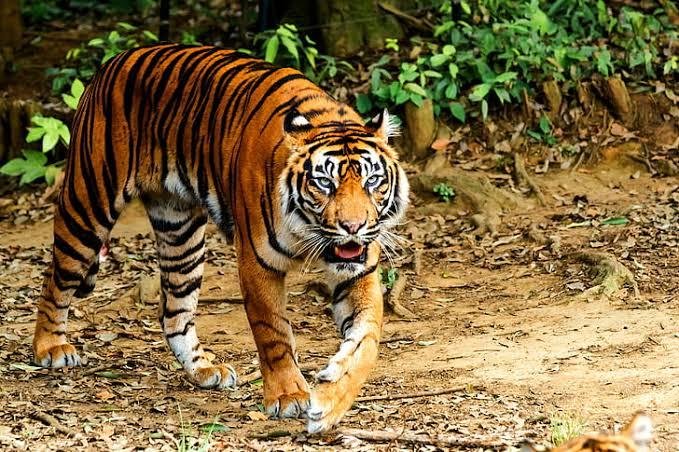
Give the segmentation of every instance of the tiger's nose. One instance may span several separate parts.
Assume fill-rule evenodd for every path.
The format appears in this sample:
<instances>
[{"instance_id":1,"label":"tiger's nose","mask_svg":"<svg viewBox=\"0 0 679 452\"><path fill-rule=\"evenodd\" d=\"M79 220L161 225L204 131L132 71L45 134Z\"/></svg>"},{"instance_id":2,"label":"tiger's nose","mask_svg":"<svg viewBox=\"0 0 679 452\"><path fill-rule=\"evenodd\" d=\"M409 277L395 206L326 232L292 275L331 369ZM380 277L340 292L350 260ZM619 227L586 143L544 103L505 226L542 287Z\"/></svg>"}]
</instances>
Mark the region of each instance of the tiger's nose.
<instances>
[{"instance_id":1,"label":"tiger's nose","mask_svg":"<svg viewBox=\"0 0 679 452\"><path fill-rule=\"evenodd\" d=\"M340 227L346 231L350 234L354 234L358 232L366 223L364 220L363 222L357 221L340 221L339 223Z\"/></svg>"}]
</instances>

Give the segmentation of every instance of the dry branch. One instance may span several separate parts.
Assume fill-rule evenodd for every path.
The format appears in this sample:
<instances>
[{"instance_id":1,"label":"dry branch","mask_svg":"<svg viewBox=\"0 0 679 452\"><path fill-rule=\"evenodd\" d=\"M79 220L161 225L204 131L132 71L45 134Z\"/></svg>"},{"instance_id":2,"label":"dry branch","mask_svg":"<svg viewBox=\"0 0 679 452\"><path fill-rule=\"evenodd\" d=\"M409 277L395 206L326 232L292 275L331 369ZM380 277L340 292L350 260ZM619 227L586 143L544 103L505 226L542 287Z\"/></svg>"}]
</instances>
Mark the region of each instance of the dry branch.
<instances>
[{"instance_id":1,"label":"dry branch","mask_svg":"<svg viewBox=\"0 0 679 452\"><path fill-rule=\"evenodd\" d=\"M400 10L394 6L388 3L384 2L378 2L378 6L383 10L388 13L403 21L411 27L425 32L431 32L435 26L425 19L420 19L415 17Z\"/></svg>"},{"instance_id":2,"label":"dry branch","mask_svg":"<svg viewBox=\"0 0 679 452\"><path fill-rule=\"evenodd\" d=\"M575 258L587 264L593 268L595 272L594 286L586 290L581 296L588 297L592 295L604 295L608 297L621 289L626 284L631 285L634 291L635 297L639 297L639 291L638 286L632 273L613 256L607 253L589 252L581 252L573 254Z\"/></svg>"},{"instance_id":3,"label":"dry branch","mask_svg":"<svg viewBox=\"0 0 679 452\"><path fill-rule=\"evenodd\" d=\"M434 396L466 391L469 386L461 386L459 387L447 388L436 390L411 393L393 394L358 397L355 402L368 402L382 400L395 400L411 398L417 398L430 397Z\"/></svg>"},{"instance_id":4,"label":"dry branch","mask_svg":"<svg viewBox=\"0 0 679 452\"><path fill-rule=\"evenodd\" d=\"M394 432L390 431L367 430L351 428L344 428L339 430L341 435L348 436L368 441L383 442L401 441L404 442L442 447L498 449L507 445L498 441L475 439L471 439L467 436L461 437L449 435L432 435L403 430Z\"/></svg>"}]
</instances>

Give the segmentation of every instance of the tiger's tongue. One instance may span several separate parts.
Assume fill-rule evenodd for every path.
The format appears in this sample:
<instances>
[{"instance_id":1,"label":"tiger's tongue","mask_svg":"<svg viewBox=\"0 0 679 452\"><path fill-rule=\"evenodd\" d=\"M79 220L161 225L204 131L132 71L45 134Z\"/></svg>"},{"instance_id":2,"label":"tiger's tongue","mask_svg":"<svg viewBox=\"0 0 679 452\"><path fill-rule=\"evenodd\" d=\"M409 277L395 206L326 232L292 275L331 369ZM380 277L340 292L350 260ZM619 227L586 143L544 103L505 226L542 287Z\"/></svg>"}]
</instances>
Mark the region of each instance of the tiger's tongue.
<instances>
[{"instance_id":1,"label":"tiger's tongue","mask_svg":"<svg viewBox=\"0 0 679 452\"><path fill-rule=\"evenodd\" d=\"M334 250L336 256L342 259L352 259L358 257L363 252L364 246L356 243L348 243L348 244L337 246L335 246Z\"/></svg>"}]
</instances>

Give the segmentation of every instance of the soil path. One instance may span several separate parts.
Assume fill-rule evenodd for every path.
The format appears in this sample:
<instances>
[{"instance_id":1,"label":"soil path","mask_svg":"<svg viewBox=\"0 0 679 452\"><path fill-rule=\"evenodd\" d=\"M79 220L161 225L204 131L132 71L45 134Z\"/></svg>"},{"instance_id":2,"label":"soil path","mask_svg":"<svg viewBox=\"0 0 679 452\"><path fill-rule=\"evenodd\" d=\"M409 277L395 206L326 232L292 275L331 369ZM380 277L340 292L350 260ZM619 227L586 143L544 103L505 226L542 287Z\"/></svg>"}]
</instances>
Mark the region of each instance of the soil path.
<instances>
[{"instance_id":1,"label":"soil path","mask_svg":"<svg viewBox=\"0 0 679 452\"><path fill-rule=\"evenodd\" d=\"M418 317L407 321L392 315L386 321L380 362L362 395L396 394L455 387L467 390L424 398L357 402L341 426L371 429L408 429L517 446L523 439L549 444L550 422L560 416L583 420L586 430L613 430L638 410L646 410L656 422L655 450L679 451L679 196L673 179L631 178L636 169L589 170L538 177L550 205L542 208L527 202L503 218L499 237L473 238L465 213L455 206L414 207L403 232L423 251L422 271L415 275L409 249L396 264L407 283L400 302ZM208 445L244 449L354 448L371 450L376 445L331 433L313 438L305 435L303 421L269 421L260 412L261 382L257 380L231 392L201 391L186 381L163 342L156 319L157 297L153 281L157 268L148 222L142 209L134 204L123 216L114 233L111 257L102 267L94 295L73 305L69 336L89 362L84 369L49 371L29 366L35 297L50 254L51 222L34 221L15 226L8 217L0 226L0 447L12 449L59 448L145 448L173 450ZM242 306L213 300L240 296L232 249L213 230L208 241L208 264L201 296L210 299L201 305L197 328L205 344L219 359L232 363L242 377L256 369L256 354ZM291 321L296 332L301 362L320 368L339 344L323 297L308 287L319 275L313 272L292 278L289 285ZM569 255L582 250L610 252L634 273L642 293L638 299L628 287L608 297L581 295L594 282L583 266ZM529 239L530 230L546 237L557 236L560 248ZM411 446L396 442L378 447L395 448ZM138 299L140 280L146 299Z\"/></svg>"}]
</instances>

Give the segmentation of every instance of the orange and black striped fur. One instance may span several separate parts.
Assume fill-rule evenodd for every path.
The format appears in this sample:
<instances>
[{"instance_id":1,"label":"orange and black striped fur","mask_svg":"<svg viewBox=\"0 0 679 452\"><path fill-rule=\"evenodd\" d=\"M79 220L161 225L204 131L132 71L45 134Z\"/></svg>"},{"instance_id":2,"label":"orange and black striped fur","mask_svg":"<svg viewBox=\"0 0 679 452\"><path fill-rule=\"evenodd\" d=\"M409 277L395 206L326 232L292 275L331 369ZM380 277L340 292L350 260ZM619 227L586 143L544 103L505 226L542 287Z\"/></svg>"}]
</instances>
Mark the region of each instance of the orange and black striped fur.
<instances>
[{"instance_id":1,"label":"orange and black striped fur","mask_svg":"<svg viewBox=\"0 0 679 452\"><path fill-rule=\"evenodd\" d=\"M203 269L205 225L209 216L235 243L245 307L258 350L264 382L264 402L269 415L284 417L307 416L309 432L324 430L337 423L351 405L377 358L382 320L382 297L376 268L381 251L387 252L397 238L389 229L400 221L407 203L408 181L387 141L392 130L386 111L367 124L351 109L333 99L295 70L279 68L239 53L213 47L158 45L125 52L104 65L82 97L75 116L68 164L54 222L53 262L40 297L33 345L35 362L46 367L76 366L81 362L75 348L66 341L67 312L72 295L83 296L92 290L98 266L98 252L126 203L137 196L144 202L156 236L162 285L160 321L169 346L194 383L206 388L235 386L237 377L231 366L210 363L197 337L194 318ZM311 392L298 367L291 324L286 317L285 275L297 266L315 262L325 267L327 279L334 292L333 315L343 338L339 351L317 376L319 383Z\"/></svg>"},{"instance_id":2,"label":"orange and black striped fur","mask_svg":"<svg viewBox=\"0 0 679 452\"><path fill-rule=\"evenodd\" d=\"M642 413L638 413L632 419L621 431L619 434L610 435L600 434L588 434L580 436L550 450L552 452L647 452L653 436L653 428L651 419L646 415ZM530 446L524 446L520 452L535 452L535 449Z\"/></svg>"}]
</instances>

